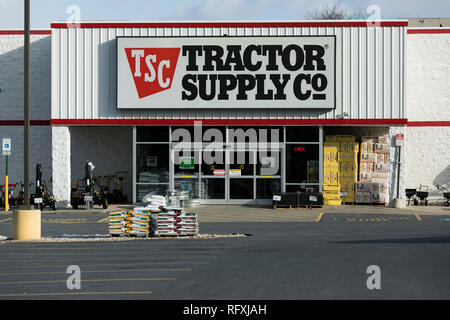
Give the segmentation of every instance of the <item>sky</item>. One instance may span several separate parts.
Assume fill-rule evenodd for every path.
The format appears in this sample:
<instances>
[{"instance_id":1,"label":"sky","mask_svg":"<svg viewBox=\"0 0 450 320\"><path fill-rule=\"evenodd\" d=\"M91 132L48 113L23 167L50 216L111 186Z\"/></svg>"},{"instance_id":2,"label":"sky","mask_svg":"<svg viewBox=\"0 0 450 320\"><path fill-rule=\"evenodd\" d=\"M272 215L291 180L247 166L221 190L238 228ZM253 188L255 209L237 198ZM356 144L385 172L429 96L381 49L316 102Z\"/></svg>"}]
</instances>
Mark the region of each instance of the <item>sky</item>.
<instances>
[{"instance_id":1,"label":"sky","mask_svg":"<svg viewBox=\"0 0 450 320\"><path fill-rule=\"evenodd\" d=\"M308 12L313 12L331 0L31 0L31 29L48 29L52 21L94 20L98 21L111 20L160 21L188 21L227 20L231 21L250 20L254 21L267 20L277 21L284 20L301 20L308 19ZM450 0L379 0L375 1L367 0L341 0L341 4L348 9L355 10L366 16L374 17L377 13L380 18L386 19L411 18L450 17ZM10 29L23 28L23 0L0 0L0 29Z\"/></svg>"}]
</instances>

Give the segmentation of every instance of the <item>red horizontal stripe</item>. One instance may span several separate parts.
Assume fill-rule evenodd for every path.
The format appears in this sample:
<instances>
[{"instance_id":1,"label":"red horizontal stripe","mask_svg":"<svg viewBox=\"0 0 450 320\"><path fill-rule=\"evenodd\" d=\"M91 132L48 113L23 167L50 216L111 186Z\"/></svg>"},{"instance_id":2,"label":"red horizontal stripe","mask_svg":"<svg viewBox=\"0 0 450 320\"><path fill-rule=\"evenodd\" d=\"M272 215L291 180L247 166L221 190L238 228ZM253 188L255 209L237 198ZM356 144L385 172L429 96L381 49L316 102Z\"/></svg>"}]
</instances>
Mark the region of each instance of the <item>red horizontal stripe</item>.
<instances>
[{"instance_id":1,"label":"red horizontal stripe","mask_svg":"<svg viewBox=\"0 0 450 320\"><path fill-rule=\"evenodd\" d=\"M161 22L152 22L148 23L130 22L83 22L76 25L72 23L52 23L51 28L103 28L185 28L208 27L368 27L368 21L309 21L307 22ZM408 26L408 21L380 21L380 26L384 27L403 26Z\"/></svg>"},{"instance_id":2,"label":"red horizontal stripe","mask_svg":"<svg viewBox=\"0 0 450 320\"><path fill-rule=\"evenodd\" d=\"M0 120L0 126L24 126L24 120ZM30 120L30 125L33 126L48 126L51 124L50 120Z\"/></svg>"},{"instance_id":3,"label":"red horizontal stripe","mask_svg":"<svg viewBox=\"0 0 450 320\"><path fill-rule=\"evenodd\" d=\"M51 119L51 125L194 125L194 121L202 121L202 125L407 125L407 119Z\"/></svg>"},{"instance_id":4,"label":"red horizontal stripe","mask_svg":"<svg viewBox=\"0 0 450 320\"><path fill-rule=\"evenodd\" d=\"M408 121L408 124L406 124L410 127L441 127L450 126L450 121Z\"/></svg>"},{"instance_id":5,"label":"red horizontal stripe","mask_svg":"<svg viewBox=\"0 0 450 320\"><path fill-rule=\"evenodd\" d=\"M22 30L0 30L0 35L24 35L24 31ZM30 34L33 35L51 35L51 30L30 30Z\"/></svg>"},{"instance_id":6,"label":"red horizontal stripe","mask_svg":"<svg viewBox=\"0 0 450 320\"><path fill-rule=\"evenodd\" d=\"M407 32L409 34L450 34L450 28L446 29L444 28L442 29L408 29Z\"/></svg>"}]
</instances>

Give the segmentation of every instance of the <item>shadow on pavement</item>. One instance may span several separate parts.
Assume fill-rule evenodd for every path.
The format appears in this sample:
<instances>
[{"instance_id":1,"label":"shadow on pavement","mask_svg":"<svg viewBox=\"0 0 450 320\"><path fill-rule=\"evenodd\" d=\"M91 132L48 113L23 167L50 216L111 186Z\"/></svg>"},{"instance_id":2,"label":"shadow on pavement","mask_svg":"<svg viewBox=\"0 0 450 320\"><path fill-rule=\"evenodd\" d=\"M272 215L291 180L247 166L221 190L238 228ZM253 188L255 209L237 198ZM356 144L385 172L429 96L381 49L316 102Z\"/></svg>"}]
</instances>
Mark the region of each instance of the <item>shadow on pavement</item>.
<instances>
[{"instance_id":1,"label":"shadow on pavement","mask_svg":"<svg viewBox=\"0 0 450 320\"><path fill-rule=\"evenodd\" d=\"M438 243L450 243L450 236L445 236L441 237L436 237L414 238L392 239L363 240L347 241L331 242L338 244L378 244L382 243L386 244L393 243L412 244L417 243L415 244Z\"/></svg>"}]
</instances>

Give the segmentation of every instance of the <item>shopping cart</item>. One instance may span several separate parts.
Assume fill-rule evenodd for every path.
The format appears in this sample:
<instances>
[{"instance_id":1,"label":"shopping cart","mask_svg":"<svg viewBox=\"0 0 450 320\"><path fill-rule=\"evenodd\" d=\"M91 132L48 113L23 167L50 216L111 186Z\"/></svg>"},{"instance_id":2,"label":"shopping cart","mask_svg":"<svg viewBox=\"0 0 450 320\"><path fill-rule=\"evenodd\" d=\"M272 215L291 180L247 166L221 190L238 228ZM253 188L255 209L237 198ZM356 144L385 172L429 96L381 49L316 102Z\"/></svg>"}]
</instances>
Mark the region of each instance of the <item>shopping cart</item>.
<instances>
[{"instance_id":1,"label":"shopping cart","mask_svg":"<svg viewBox=\"0 0 450 320\"><path fill-rule=\"evenodd\" d=\"M419 202L420 205L424 205L424 203L426 207L428 204L427 197L428 199L429 193L429 187L427 186L420 185L420 187L417 191L416 194L419 199L420 199Z\"/></svg>"},{"instance_id":2,"label":"shopping cart","mask_svg":"<svg viewBox=\"0 0 450 320\"><path fill-rule=\"evenodd\" d=\"M450 192L444 187L440 185L436 185L437 189L441 191L443 193L444 199L444 206L449 206L450 194Z\"/></svg>"}]
</instances>

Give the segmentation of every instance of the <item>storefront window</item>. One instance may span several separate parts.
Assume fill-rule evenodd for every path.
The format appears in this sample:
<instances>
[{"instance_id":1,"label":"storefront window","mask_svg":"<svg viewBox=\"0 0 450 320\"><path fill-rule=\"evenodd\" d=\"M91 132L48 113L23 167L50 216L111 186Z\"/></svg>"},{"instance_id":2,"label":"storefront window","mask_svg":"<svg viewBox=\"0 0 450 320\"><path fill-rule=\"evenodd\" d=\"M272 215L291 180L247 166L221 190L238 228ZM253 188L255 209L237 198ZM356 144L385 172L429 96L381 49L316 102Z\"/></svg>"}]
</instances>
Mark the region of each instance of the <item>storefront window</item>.
<instances>
[{"instance_id":1,"label":"storefront window","mask_svg":"<svg viewBox=\"0 0 450 320\"><path fill-rule=\"evenodd\" d=\"M286 183L319 183L319 144L286 144Z\"/></svg>"},{"instance_id":2,"label":"storefront window","mask_svg":"<svg viewBox=\"0 0 450 320\"><path fill-rule=\"evenodd\" d=\"M319 142L319 127L313 126L305 126L295 127L287 126L286 129L286 141L289 142Z\"/></svg>"},{"instance_id":3,"label":"storefront window","mask_svg":"<svg viewBox=\"0 0 450 320\"><path fill-rule=\"evenodd\" d=\"M169 142L169 130L167 126L163 127L158 127L151 126L147 127L137 127L136 134L136 138L137 142Z\"/></svg>"},{"instance_id":4,"label":"storefront window","mask_svg":"<svg viewBox=\"0 0 450 320\"><path fill-rule=\"evenodd\" d=\"M136 162L137 183L169 183L169 144L138 144L136 150Z\"/></svg>"},{"instance_id":5,"label":"storefront window","mask_svg":"<svg viewBox=\"0 0 450 320\"><path fill-rule=\"evenodd\" d=\"M225 176L225 151L218 151L211 149L212 150L205 149L207 150L203 150L202 154L201 175L220 176Z\"/></svg>"},{"instance_id":6,"label":"storefront window","mask_svg":"<svg viewBox=\"0 0 450 320\"><path fill-rule=\"evenodd\" d=\"M259 152L258 154L256 172L256 176L275 176L281 174L280 166L281 162L281 152L279 151L268 152L267 150L263 152Z\"/></svg>"},{"instance_id":7,"label":"storefront window","mask_svg":"<svg viewBox=\"0 0 450 320\"><path fill-rule=\"evenodd\" d=\"M183 179L175 179L174 184L174 189L178 191L188 191L191 198L198 198L199 196L199 183L198 179L185 178Z\"/></svg>"},{"instance_id":8,"label":"storefront window","mask_svg":"<svg viewBox=\"0 0 450 320\"><path fill-rule=\"evenodd\" d=\"M205 179L201 179L200 186L200 197L203 199L225 199L225 179L217 178L203 178Z\"/></svg>"},{"instance_id":9,"label":"storefront window","mask_svg":"<svg viewBox=\"0 0 450 320\"><path fill-rule=\"evenodd\" d=\"M296 191L305 192L318 193L319 191L319 185L303 185L299 184L301 185L287 185L286 188L286 192L298 192Z\"/></svg>"},{"instance_id":10,"label":"storefront window","mask_svg":"<svg viewBox=\"0 0 450 320\"><path fill-rule=\"evenodd\" d=\"M231 178L230 181L230 199L253 199L254 197L253 182L255 181L251 178Z\"/></svg>"},{"instance_id":11,"label":"storefront window","mask_svg":"<svg viewBox=\"0 0 450 320\"><path fill-rule=\"evenodd\" d=\"M198 176L200 159L199 158L199 152L189 151L185 152L181 151L174 151L174 171L176 176Z\"/></svg>"},{"instance_id":12,"label":"storefront window","mask_svg":"<svg viewBox=\"0 0 450 320\"><path fill-rule=\"evenodd\" d=\"M238 151L233 151L229 153L230 160L229 171L229 176L253 176L254 174L255 153L252 151L236 150Z\"/></svg>"},{"instance_id":13,"label":"storefront window","mask_svg":"<svg viewBox=\"0 0 450 320\"><path fill-rule=\"evenodd\" d=\"M232 126L228 128L228 138L230 143L245 142L245 143L256 142L260 143L269 142L283 142L283 127L273 127L251 126Z\"/></svg>"},{"instance_id":14,"label":"storefront window","mask_svg":"<svg viewBox=\"0 0 450 320\"><path fill-rule=\"evenodd\" d=\"M269 179L263 178L265 179L256 179L257 187L257 198L260 199L272 199L273 193L280 192L281 190L281 180L279 179Z\"/></svg>"},{"instance_id":15,"label":"storefront window","mask_svg":"<svg viewBox=\"0 0 450 320\"><path fill-rule=\"evenodd\" d=\"M159 184L155 185L149 184L137 184L137 201L140 202L144 197L145 196L149 194L152 195L160 195L164 196L169 188L169 184Z\"/></svg>"}]
</instances>

